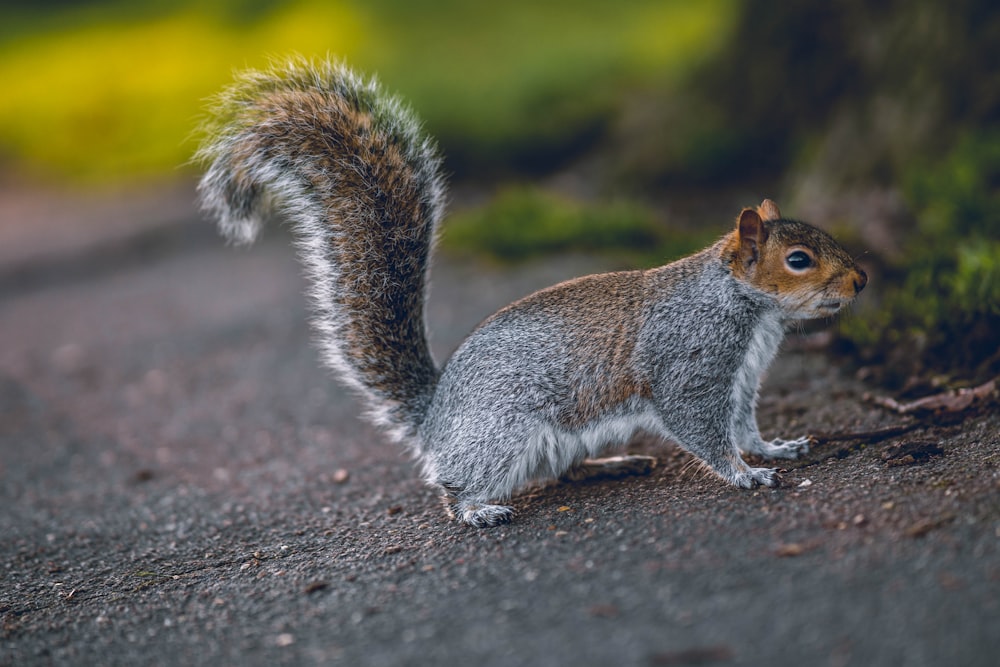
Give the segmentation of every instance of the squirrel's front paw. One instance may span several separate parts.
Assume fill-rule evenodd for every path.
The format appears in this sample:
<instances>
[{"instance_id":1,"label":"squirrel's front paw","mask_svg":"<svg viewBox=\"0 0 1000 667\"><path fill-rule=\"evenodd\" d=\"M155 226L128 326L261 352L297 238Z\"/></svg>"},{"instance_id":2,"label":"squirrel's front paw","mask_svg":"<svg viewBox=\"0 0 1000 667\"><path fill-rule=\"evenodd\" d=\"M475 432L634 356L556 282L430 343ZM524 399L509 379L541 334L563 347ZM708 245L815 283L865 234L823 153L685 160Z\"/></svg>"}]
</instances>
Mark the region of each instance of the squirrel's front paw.
<instances>
[{"instance_id":1,"label":"squirrel's front paw","mask_svg":"<svg viewBox=\"0 0 1000 667\"><path fill-rule=\"evenodd\" d=\"M764 455L771 458L780 458L795 459L808 452L813 440L808 436L804 436L796 439L788 440L780 438L776 438L766 443L766 451Z\"/></svg>"}]
</instances>

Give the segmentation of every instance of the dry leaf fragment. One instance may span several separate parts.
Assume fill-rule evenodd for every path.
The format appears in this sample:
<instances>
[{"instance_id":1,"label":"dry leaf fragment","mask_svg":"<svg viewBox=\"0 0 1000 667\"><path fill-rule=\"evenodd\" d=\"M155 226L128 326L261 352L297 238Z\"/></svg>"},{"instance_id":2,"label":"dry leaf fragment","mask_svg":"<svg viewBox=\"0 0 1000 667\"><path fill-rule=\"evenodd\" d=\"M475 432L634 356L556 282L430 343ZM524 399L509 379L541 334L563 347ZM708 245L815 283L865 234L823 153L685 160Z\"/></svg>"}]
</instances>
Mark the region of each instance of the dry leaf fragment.
<instances>
[{"instance_id":1,"label":"dry leaf fragment","mask_svg":"<svg viewBox=\"0 0 1000 667\"><path fill-rule=\"evenodd\" d=\"M786 543L788 544L783 544L776 548L775 553L778 557L793 557L798 556L805 552L805 547L799 543Z\"/></svg>"}]
</instances>

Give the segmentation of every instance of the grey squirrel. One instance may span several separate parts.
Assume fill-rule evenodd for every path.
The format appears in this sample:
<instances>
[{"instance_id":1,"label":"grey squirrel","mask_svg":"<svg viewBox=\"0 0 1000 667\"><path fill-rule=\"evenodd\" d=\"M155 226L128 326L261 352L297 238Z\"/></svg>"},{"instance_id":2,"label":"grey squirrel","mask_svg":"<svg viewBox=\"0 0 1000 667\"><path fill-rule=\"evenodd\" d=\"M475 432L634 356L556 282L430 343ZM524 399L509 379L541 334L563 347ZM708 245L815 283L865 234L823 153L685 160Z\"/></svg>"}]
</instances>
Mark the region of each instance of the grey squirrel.
<instances>
[{"instance_id":1,"label":"grey squirrel","mask_svg":"<svg viewBox=\"0 0 1000 667\"><path fill-rule=\"evenodd\" d=\"M431 249L444 206L444 183L437 149L407 106L338 63L295 60L263 72L245 72L220 97L198 157L208 166L198 187L203 207L230 240L251 243L268 213L276 212L289 221L309 279L314 326L325 363L365 399L372 419L416 454L428 482L441 488L455 517L480 528L510 521L514 510L500 503L528 482L557 477L625 442L640 428L672 440L703 461L727 483L746 488L779 483L774 469L749 467L740 451L772 458L795 458L808 450L809 438L762 440L754 413L761 376L775 355L789 321L832 315L854 299L867 282L866 274L828 234L805 223L783 219L771 200L740 212L735 228L709 248L659 268L585 276L544 289L505 307L479 325L441 368L435 363L428 346L424 317L425 290ZM611 470L649 467L639 456L606 461Z\"/></svg>"}]
</instances>

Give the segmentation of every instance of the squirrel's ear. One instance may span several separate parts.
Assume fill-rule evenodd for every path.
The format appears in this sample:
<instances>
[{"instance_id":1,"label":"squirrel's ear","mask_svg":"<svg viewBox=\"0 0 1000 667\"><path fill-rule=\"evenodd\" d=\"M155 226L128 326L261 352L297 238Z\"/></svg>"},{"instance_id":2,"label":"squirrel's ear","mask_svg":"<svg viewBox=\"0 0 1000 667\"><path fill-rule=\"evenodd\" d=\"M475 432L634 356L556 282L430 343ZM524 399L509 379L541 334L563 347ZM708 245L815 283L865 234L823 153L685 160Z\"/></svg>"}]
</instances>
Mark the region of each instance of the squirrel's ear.
<instances>
[{"instance_id":1,"label":"squirrel's ear","mask_svg":"<svg viewBox=\"0 0 1000 667\"><path fill-rule=\"evenodd\" d=\"M765 199L757 209L757 213L763 221L771 221L781 219L781 214L775 202L769 199Z\"/></svg>"},{"instance_id":2,"label":"squirrel's ear","mask_svg":"<svg viewBox=\"0 0 1000 667\"><path fill-rule=\"evenodd\" d=\"M760 247L766 241L768 234L763 221L757 211L746 207L741 213L737 223L737 234L739 242L739 258L745 268L752 266L759 258Z\"/></svg>"}]
</instances>

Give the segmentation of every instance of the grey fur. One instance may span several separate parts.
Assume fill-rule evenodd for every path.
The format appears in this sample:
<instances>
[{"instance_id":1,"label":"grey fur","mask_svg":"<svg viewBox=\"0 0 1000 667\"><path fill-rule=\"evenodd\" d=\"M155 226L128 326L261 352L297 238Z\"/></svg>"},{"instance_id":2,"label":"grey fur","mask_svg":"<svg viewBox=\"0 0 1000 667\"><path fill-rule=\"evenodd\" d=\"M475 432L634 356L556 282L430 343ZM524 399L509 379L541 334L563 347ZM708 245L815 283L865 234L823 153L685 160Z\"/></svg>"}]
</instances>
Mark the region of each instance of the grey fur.
<instances>
[{"instance_id":1,"label":"grey fur","mask_svg":"<svg viewBox=\"0 0 1000 667\"><path fill-rule=\"evenodd\" d=\"M252 241L269 202L292 223L312 287L314 324L327 364L368 400L376 421L417 452L426 481L441 487L459 519L477 527L510 521L512 509L499 503L529 481L554 478L626 441L640 428L673 440L708 464L723 480L740 487L777 484L774 469L749 467L739 451L793 459L808 448L808 439L763 441L756 426L755 408L760 378L776 354L788 320L836 310L864 286L864 275L828 236L806 224L775 219L777 208L769 201L758 210L768 213L752 244L734 231L706 250L659 269L587 277L549 288L504 308L476 328L439 372L427 351L423 319L424 274L444 195L438 157L411 114L399 103L339 65L298 63L263 74L249 73L227 93L200 156L209 166L200 186L203 205L230 239ZM268 112L274 91L319 91L335 107L349 97L348 114L325 121L337 127L299 127L293 103ZM793 244L805 245L830 267L824 284L782 275L771 289L766 283L782 265L781 251ZM305 150L282 134L295 125L298 143L321 145L316 136L356 130L367 137L369 122L381 150L395 145L405 159L401 162L365 148L339 155L351 141L322 145L331 152ZM363 296L400 305L400 318L418 323L375 322ZM351 250L352 239L372 246L399 237L415 240L413 257L377 247L360 254ZM358 182L350 173L360 169L375 176ZM384 356L392 360L391 370L375 373ZM389 213L414 210L414 219Z\"/></svg>"},{"instance_id":2,"label":"grey fur","mask_svg":"<svg viewBox=\"0 0 1000 667\"><path fill-rule=\"evenodd\" d=\"M633 280L647 283L648 300L640 305L643 323L632 358L632 373L648 379L654 390L651 398L631 398L573 430L559 424L567 400L591 378L579 378L565 362L564 349L591 346L590 341L578 339L574 330L525 308L512 308L491 319L471 335L448 362L419 433L425 444L425 464L430 479L455 490L460 507L476 507L478 512L494 513L487 500L508 498L512 491L532 480L556 477L586 458L593 458L626 441L640 428L676 441L705 462L727 481L737 486L774 485L774 470L748 467L738 455L737 448L752 449L760 437L752 417L760 376L781 343L781 312L775 302L734 279L720 262L712 262L703 254L684 261L696 269L666 293L656 288L659 270L633 273Z\"/></svg>"}]
</instances>

